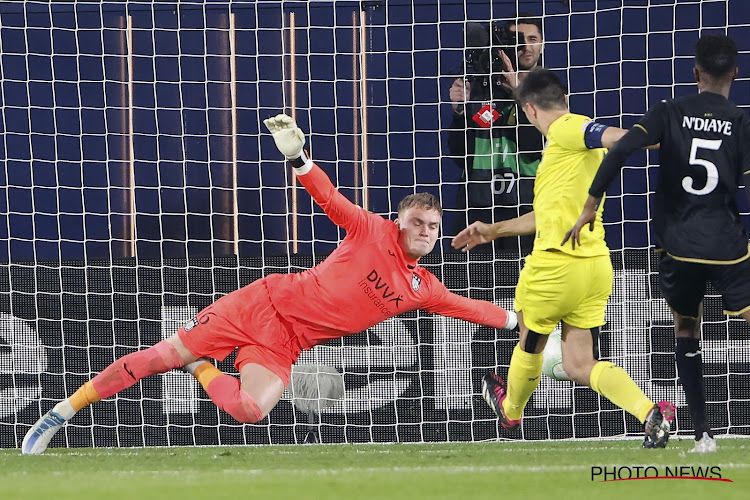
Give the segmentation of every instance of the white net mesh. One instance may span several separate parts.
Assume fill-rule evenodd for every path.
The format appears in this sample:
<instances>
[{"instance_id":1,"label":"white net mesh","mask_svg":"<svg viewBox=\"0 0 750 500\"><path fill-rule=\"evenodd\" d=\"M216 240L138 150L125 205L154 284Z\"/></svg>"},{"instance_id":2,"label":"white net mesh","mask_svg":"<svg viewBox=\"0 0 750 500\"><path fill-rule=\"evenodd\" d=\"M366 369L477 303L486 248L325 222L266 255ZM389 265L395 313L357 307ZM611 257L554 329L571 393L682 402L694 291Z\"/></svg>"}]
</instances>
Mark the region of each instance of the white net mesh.
<instances>
[{"instance_id":1,"label":"white net mesh","mask_svg":"<svg viewBox=\"0 0 750 500\"><path fill-rule=\"evenodd\" d=\"M517 248L488 248L468 256L449 251L450 236L473 218L459 205L468 188L449 142L452 114L449 89L455 80L472 76L465 62L466 22L508 21L525 10L543 19L543 65L557 72L569 86L571 109L611 125L629 127L657 100L693 93L692 51L699 34L713 30L733 36L740 48L740 75L731 96L741 108L750 105L750 80L741 69L750 66L749 12L742 1L587 1L399 2L152 2L104 3L3 2L0 6L0 36L3 170L0 186L0 378L0 446L15 447L37 417L119 356L158 342L215 299L268 273L300 271L322 260L343 237L286 170L260 121L281 111L293 112L308 137L311 154L348 198L390 218L402 196L422 189L437 194L446 210L443 243L425 262L452 290L510 307L521 261ZM52 444L78 446L298 442L312 429L326 442L483 440L504 436L479 394L479 379L488 370L506 371L514 335L416 312L303 354L300 362L332 366L344 375L345 397L317 414L294 409L288 392L264 423L242 426L215 407L189 375L175 373L151 378L78 414ZM604 218L615 265L615 287L602 336L601 355L624 367L650 397L678 403L678 429L689 433L691 426L674 370L670 313L659 294L648 226L656 157L646 153L632 156L617 185L611 187ZM748 433L748 333L744 322L722 316L719 297L707 297L703 347L710 418L718 433ZM522 436L530 440L639 434L639 422L585 388L545 379L526 410ZM233 374L232 357L219 366ZM517 151L494 151L517 158Z\"/></svg>"}]
</instances>

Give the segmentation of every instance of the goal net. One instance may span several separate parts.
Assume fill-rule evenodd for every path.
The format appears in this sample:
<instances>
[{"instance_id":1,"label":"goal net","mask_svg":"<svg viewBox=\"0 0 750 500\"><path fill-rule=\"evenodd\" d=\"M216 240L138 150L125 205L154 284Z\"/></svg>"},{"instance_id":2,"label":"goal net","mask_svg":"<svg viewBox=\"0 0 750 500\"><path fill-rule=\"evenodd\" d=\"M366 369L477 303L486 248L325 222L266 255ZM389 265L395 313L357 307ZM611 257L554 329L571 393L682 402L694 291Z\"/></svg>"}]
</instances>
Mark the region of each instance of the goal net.
<instances>
[{"instance_id":1,"label":"goal net","mask_svg":"<svg viewBox=\"0 0 750 500\"><path fill-rule=\"evenodd\" d=\"M740 107L750 106L750 79L741 71L750 66L750 13L741 2L724 0L682 1L378 1L238 2L3 2L0 6L0 87L3 166L0 197L0 447L16 447L37 418L117 358L165 339L217 298L270 273L303 271L324 259L344 237L296 182L262 127L262 120L283 111L293 114L307 133L311 155L350 200L391 219L400 198L418 190L437 194L446 210L442 241L423 263L455 292L512 308L514 289L523 260L521 248L478 248L468 254L452 252L449 239L471 219L458 200L467 192L461 161L448 147L452 109L449 89L456 80L472 77L466 61L466 23L504 22L526 12L543 19L543 64L568 83L571 109L610 125L629 127L657 100L694 93L692 51L699 34L714 31L733 36L740 48L740 75L731 95ZM179 371L153 377L78 413L53 441L52 446L125 446L201 444L296 443L315 433L322 442L416 442L637 436L643 431L638 421L585 387L544 378L529 403L520 434L506 434L478 392L482 375L490 370L506 374L515 335L417 311L303 353L299 365L331 367L344 378L345 396L335 401L298 401L289 390L264 422L244 426L217 409L192 377ZM600 356L622 366L652 399L677 403L677 431L689 435L692 426L675 373L671 314L660 294L649 232L649 196L654 190L656 153L634 155L607 196L605 223L616 279L600 341ZM745 321L723 316L719 297L711 289L705 303L703 346L709 417L718 434L747 434L750 430L750 339ZM236 376L232 355L217 366ZM491 154L519 155L505 149Z\"/></svg>"}]
</instances>

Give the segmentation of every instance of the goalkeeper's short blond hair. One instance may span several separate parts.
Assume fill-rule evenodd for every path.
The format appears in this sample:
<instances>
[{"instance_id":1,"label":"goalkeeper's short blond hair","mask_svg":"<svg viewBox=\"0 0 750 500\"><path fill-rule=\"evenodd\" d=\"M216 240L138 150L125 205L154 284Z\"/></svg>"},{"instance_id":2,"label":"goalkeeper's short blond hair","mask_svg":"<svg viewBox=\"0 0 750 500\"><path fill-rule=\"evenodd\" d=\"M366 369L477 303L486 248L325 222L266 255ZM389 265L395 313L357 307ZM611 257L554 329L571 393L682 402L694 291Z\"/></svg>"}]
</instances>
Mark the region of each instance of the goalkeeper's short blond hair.
<instances>
[{"instance_id":1,"label":"goalkeeper's short blond hair","mask_svg":"<svg viewBox=\"0 0 750 500\"><path fill-rule=\"evenodd\" d=\"M417 207L429 210L436 210L442 218L443 210L439 201L434 195L424 192L409 195L403 198L399 203L397 211L399 215L403 214L408 208Z\"/></svg>"}]
</instances>

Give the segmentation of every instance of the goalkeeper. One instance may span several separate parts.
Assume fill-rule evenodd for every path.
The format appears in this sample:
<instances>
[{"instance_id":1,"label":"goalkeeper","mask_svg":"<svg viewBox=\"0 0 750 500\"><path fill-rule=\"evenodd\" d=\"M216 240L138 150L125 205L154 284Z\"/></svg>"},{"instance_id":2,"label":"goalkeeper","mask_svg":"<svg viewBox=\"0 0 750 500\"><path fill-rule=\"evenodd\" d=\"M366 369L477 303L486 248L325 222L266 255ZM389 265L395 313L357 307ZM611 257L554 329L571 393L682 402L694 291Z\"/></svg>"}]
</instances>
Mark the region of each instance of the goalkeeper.
<instances>
[{"instance_id":1,"label":"goalkeeper","mask_svg":"<svg viewBox=\"0 0 750 500\"><path fill-rule=\"evenodd\" d=\"M22 443L22 454L39 454L44 452L55 433L82 408L126 389L145 377L183 367L193 374L217 406L240 422L255 423L263 419L278 402L290 380L291 367L302 351L329 340L365 330L393 316L419 309L501 329L514 329L517 315L489 302L462 297L449 291L437 278L419 265L419 259L433 250L440 230L442 207L432 194L420 193L407 196L399 203L397 220L391 221L371 213L352 203L336 190L328 177L303 151L304 135L290 116L279 115L264 122L282 153L302 184L331 220L346 231L346 236L338 248L323 262L311 269L295 274L271 274L223 297L205 309L173 336L151 347L120 358L40 418L27 433ZM207 358L222 360L238 347L235 365L241 379L220 372Z\"/></svg>"},{"instance_id":2,"label":"goalkeeper","mask_svg":"<svg viewBox=\"0 0 750 500\"><path fill-rule=\"evenodd\" d=\"M674 418L674 406L667 401L654 405L623 369L607 361L598 361L593 354L593 343L604 320L606 304L612 290L613 272L601 222L602 206L596 211L597 224L593 232L582 233L578 246L561 246L566 230L575 222L583 206L585 195L604 156L604 148L611 147L626 131L599 124L584 116L570 113L562 83L554 73L545 69L533 69L515 90L515 98L531 122L548 140L535 180L533 211L520 217L492 224L476 222L454 237L453 246L465 250L499 237L535 234L533 251L526 259L516 290L515 302L520 330L520 339L512 355L506 382L493 372L484 376L482 386L483 395L498 416L504 428L511 429L520 425L523 411L531 395L538 385L543 362L543 350L549 334L562 321L562 361L564 370L573 381L591 388L644 423L644 448L664 447L668 441L669 421Z\"/></svg>"}]
</instances>

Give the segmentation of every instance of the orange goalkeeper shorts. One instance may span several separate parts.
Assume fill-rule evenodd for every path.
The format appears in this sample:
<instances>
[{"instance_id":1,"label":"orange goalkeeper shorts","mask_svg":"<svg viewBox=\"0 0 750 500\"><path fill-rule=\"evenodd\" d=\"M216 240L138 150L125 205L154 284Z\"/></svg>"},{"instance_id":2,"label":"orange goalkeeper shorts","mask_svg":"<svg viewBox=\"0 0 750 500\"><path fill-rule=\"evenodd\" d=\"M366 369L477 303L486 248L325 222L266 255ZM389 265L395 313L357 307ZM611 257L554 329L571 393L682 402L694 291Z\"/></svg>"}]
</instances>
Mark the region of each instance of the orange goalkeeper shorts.
<instances>
[{"instance_id":1,"label":"orange goalkeeper shorts","mask_svg":"<svg viewBox=\"0 0 750 500\"><path fill-rule=\"evenodd\" d=\"M235 366L239 372L247 363L255 363L264 366L280 377L286 387L289 384L292 364L296 361L302 350L290 324L281 318L271 301L263 278L223 297L201 311L183 327L178 330L178 336L187 349L197 357L209 357L221 361L238 347Z\"/></svg>"}]
</instances>

